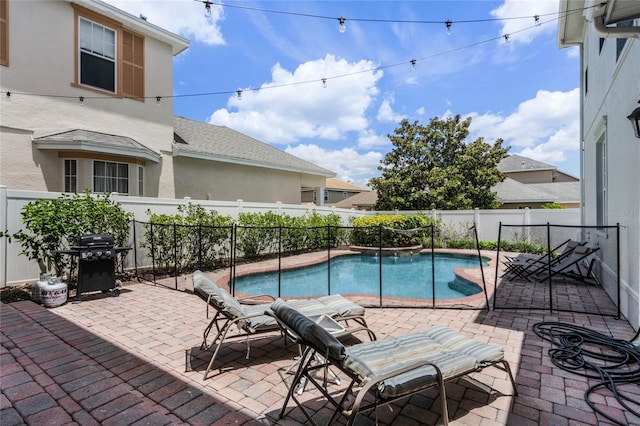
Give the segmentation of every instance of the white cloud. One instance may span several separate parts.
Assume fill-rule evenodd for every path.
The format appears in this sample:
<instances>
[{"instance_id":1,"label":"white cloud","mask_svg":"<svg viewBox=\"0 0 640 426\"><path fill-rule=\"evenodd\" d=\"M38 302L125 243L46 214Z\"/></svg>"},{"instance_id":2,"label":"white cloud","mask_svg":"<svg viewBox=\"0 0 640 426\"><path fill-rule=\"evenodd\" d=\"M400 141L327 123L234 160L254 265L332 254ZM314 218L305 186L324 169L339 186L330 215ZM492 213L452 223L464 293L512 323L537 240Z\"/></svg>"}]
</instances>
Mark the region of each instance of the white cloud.
<instances>
[{"instance_id":1,"label":"white cloud","mask_svg":"<svg viewBox=\"0 0 640 426\"><path fill-rule=\"evenodd\" d=\"M490 14L496 18L504 19L501 23L500 37L505 34L510 34L509 41L514 44L518 43L527 44L531 43L537 35L554 33L557 28L557 20L559 9L559 0L505 0L503 4L496 9L492 10ZM534 17L537 15L540 19L540 25L536 27ZM508 18L523 17L523 19L510 19Z\"/></svg>"},{"instance_id":2,"label":"white cloud","mask_svg":"<svg viewBox=\"0 0 640 426\"><path fill-rule=\"evenodd\" d=\"M224 14L221 6L211 5L211 17L206 17L204 4L193 0L166 0L161 2L145 0L106 0L106 2L135 16L143 15L147 17L148 22L195 41L210 45L219 45L226 44L219 27L219 22L224 19Z\"/></svg>"},{"instance_id":3,"label":"white cloud","mask_svg":"<svg viewBox=\"0 0 640 426\"><path fill-rule=\"evenodd\" d=\"M381 135L377 133L372 129L368 129L361 132L358 137L357 143L358 147L364 149L371 148L377 146L382 146L389 145L390 141L386 135Z\"/></svg>"},{"instance_id":4,"label":"white cloud","mask_svg":"<svg viewBox=\"0 0 640 426\"><path fill-rule=\"evenodd\" d=\"M294 147L286 147L285 152L308 161L335 172L344 179L354 179L355 176L366 176L367 178L375 174L383 156L381 153L372 151L362 154L351 148L346 147L339 150L328 150L313 144L301 144Z\"/></svg>"},{"instance_id":5,"label":"white cloud","mask_svg":"<svg viewBox=\"0 0 640 426\"><path fill-rule=\"evenodd\" d=\"M416 110L416 114L420 116L423 116L426 112L426 111L425 107L420 107Z\"/></svg>"},{"instance_id":6,"label":"white cloud","mask_svg":"<svg viewBox=\"0 0 640 426\"><path fill-rule=\"evenodd\" d=\"M262 84L259 90L243 89L241 101L235 95L230 97L225 108L216 110L209 119L210 124L224 125L268 143L292 143L302 138L317 138L331 140L342 139L347 131L365 131L370 124L365 114L378 93L377 82L382 76L382 71L373 71L377 65L369 61L351 62L328 54L323 58L301 64L295 71L290 72L277 63L272 69L272 78L270 82ZM347 77L327 79L327 88L321 82L322 76L338 76L345 75Z\"/></svg>"},{"instance_id":7,"label":"white cloud","mask_svg":"<svg viewBox=\"0 0 640 426\"><path fill-rule=\"evenodd\" d=\"M486 142L490 143L499 138L504 138L503 146L512 146L510 153L518 153L537 160L555 164L565 160L567 152L577 151L579 147L579 88L566 92L551 92L542 90L538 91L535 98L524 101L519 106L516 111L506 117L498 113L489 112L484 114L473 113L469 114L472 118L469 139L474 140L478 137L484 137Z\"/></svg>"},{"instance_id":8,"label":"white cloud","mask_svg":"<svg viewBox=\"0 0 640 426\"><path fill-rule=\"evenodd\" d=\"M395 102L394 96L390 94L384 97L386 98L382 102L379 108L377 116L377 120L381 122L390 122L399 123L404 117L403 115L394 112L392 106Z\"/></svg>"}]
</instances>

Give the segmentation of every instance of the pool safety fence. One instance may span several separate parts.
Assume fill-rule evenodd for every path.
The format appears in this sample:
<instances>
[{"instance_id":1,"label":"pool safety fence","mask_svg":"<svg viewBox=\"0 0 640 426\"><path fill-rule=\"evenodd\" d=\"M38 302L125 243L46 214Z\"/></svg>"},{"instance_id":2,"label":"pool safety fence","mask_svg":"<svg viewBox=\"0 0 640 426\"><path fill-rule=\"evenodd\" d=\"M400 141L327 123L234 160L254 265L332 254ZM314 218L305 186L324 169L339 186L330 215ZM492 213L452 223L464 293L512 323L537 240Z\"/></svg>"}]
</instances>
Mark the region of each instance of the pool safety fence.
<instances>
[{"instance_id":1,"label":"pool safety fence","mask_svg":"<svg viewBox=\"0 0 640 426\"><path fill-rule=\"evenodd\" d=\"M211 274L220 285L227 286L232 294L242 296L244 291L236 286L237 278L268 272L277 274L277 287L269 292L271 296L280 297L291 291L282 288L282 274L315 265L313 273L325 276L320 288L314 288L311 294L300 295L295 297L312 297L336 293L343 278L332 270L333 258L357 255L376 268L375 273L357 277L359 281L375 282L376 291L364 293L351 288L349 296L368 306L393 307L415 307L474 309L490 309L485 278L487 259L482 256L475 225L455 235L455 245L460 246L464 242L466 256L471 259L444 283L440 283L437 263L443 247L454 242L443 235L432 225L423 228L407 229L395 229L383 226L360 227L330 226L303 227L234 225L221 227L201 225L167 224L132 221L129 244L133 249L121 256L121 269L129 271L139 279L175 289L185 289L192 273L197 270ZM402 284L422 289L426 297L404 297L392 288L394 271L415 267L419 260L428 264L424 273ZM441 285L458 292L460 297L439 298Z\"/></svg>"},{"instance_id":2,"label":"pool safety fence","mask_svg":"<svg viewBox=\"0 0 640 426\"><path fill-rule=\"evenodd\" d=\"M493 309L524 309L593 314L619 318L621 314L621 302L620 225L610 226L573 226L545 224L533 225L508 225L500 223L499 229L494 281L495 291L493 302Z\"/></svg>"}]
</instances>

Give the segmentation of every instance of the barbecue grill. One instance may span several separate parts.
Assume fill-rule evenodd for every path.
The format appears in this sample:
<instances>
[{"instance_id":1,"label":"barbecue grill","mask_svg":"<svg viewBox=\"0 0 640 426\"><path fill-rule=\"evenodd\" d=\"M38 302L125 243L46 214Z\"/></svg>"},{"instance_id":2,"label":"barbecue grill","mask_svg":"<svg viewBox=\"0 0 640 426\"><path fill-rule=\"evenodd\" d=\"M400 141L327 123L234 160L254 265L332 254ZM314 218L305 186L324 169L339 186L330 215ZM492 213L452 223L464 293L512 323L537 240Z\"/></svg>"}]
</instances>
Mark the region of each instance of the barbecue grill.
<instances>
[{"instance_id":1,"label":"barbecue grill","mask_svg":"<svg viewBox=\"0 0 640 426\"><path fill-rule=\"evenodd\" d=\"M123 251L129 250L129 248L123 247L114 247L114 241L111 235L90 234L82 236L77 239L76 244L68 250L59 251L62 253L78 257L78 279L77 286L76 301L79 301L82 293L101 291L104 293L110 293L113 297L118 296L120 292L117 288L115 273L115 259L117 254Z\"/></svg>"}]
</instances>

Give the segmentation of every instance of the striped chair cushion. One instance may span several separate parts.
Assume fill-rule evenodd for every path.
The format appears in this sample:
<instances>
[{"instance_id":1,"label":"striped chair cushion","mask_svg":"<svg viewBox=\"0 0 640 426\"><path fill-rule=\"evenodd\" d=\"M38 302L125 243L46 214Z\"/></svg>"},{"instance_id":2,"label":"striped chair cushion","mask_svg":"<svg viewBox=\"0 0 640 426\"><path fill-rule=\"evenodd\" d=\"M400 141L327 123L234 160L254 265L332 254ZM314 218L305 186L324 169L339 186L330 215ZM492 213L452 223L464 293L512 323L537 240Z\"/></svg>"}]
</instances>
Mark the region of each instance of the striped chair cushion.
<instances>
[{"instance_id":1,"label":"striped chair cushion","mask_svg":"<svg viewBox=\"0 0 640 426\"><path fill-rule=\"evenodd\" d=\"M494 345L486 344L464 336L444 326L440 325L429 329L423 333L439 343L451 350L465 354L474 357L480 366L484 366L504 359L504 349Z\"/></svg>"},{"instance_id":2,"label":"striped chair cushion","mask_svg":"<svg viewBox=\"0 0 640 426\"><path fill-rule=\"evenodd\" d=\"M332 310L337 312L339 317L364 316L365 312L365 308L343 297L339 294L332 295L326 296L321 297L317 300Z\"/></svg>"},{"instance_id":3,"label":"striped chair cushion","mask_svg":"<svg viewBox=\"0 0 640 426\"><path fill-rule=\"evenodd\" d=\"M474 371L478 364L473 356L452 350L434 340L426 332L422 332L385 340L362 343L346 348L346 357L342 367L359 375L366 381L421 361L428 361L433 363L441 370L444 380ZM437 383L435 369L430 366L425 366L401 374L385 380L378 384L378 390L383 397L393 397L409 394Z\"/></svg>"}]
</instances>

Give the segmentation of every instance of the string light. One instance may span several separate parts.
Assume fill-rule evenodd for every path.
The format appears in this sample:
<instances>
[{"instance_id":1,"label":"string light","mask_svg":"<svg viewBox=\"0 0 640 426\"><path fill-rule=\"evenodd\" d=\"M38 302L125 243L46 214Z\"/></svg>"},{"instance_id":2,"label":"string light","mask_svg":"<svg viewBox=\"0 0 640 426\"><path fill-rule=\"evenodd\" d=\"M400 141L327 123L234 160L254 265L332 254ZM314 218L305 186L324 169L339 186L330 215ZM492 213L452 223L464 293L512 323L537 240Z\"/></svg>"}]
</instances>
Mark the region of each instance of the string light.
<instances>
[{"instance_id":1,"label":"string light","mask_svg":"<svg viewBox=\"0 0 640 426\"><path fill-rule=\"evenodd\" d=\"M463 46L455 48L424 57L410 60L409 62L415 68L418 61L424 61L448 54L463 50L503 38L508 44L512 35L532 29L532 26L508 34L483 40ZM242 98L242 90L228 90L213 92L206 92L176 95L169 95L146 97L122 97L122 99L156 99L157 104L163 98L182 98L212 96L236 94L240 101ZM329 78L333 79L349 77L354 75L377 71L384 69L408 64L406 62L380 66L370 69L355 71L355 72L327 77L322 78L323 87L326 87L326 83ZM13 94L17 94L21 96L35 96L66 99L73 99L75 96L64 95L29 93L19 93L6 91L6 100L10 100ZM319 81L315 79L313 80L301 81L290 83L277 84L271 85L257 89L252 89L256 92L264 90L313 83ZM564 16L577 13L581 13L585 10L599 6L595 5L583 8L575 9L559 13L547 14L556 16L555 20L559 19ZM200 0L194 0L204 3L206 8L210 9L211 5L216 5L246 9L263 10L252 8L218 3L210 1ZM84 99L115 99L107 96L79 96L80 105L84 105ZM514 19L522 19L520 18L502 18L500 19L474 20L464 21L445 21L445 25L448 22L453 23L490 21ZM436 21L397 21L385 20L385 22L443 23ZM306 15L294 13L276 12L294 15L310 16L320 18L329 18L320 16ZM542 25L539 21L540 15L535 15L538 19L535 26ZM347 21L342 16L338 22ZM364 19L352 19L350 20L361 21ZM551 20L543 23L545 24L551 22ZM530 15L527 19L531 19ZM377 20L381 22L384 20Z\"/></svg>"},{"instance_id":2,"label":"string light","mask_svg":"<svg viewBox=\"0 0 640 426\"><path fill-rule=\"evenodd\" d=\"M339 31L340 33L344 33L346 31L346 27L345 22L346 21L344 17L340 17L339 19L338 17L339 25Z\"/></svg>"},{"instance_id":3,"label":"string light","mask_svg":"<svg viewBox=\"0 0 640 426\"><path fill-rule=\"evenodd\" d=\"M322 84L323 88L327 88L327 80L326 78L322 78Z\"/></svg>"},{"instance_id":4,"label":"string light","mask_svg":"<svg viewBox=\"0 0 640 426\"><path fill-rule=\"evenodd\" d=\"M452 21L448 20L446 21L445 22L446 28L447 30L447 34L450 35L451 33Z\"/></svg>"},{"instance_id":5,"label":"string light","mask_svg":"<svg viewBox=\"0 0 640 426\"><path fill-rule=\"evenodd\" d=\"M540 26L541 24L540 16L539 15L535 15L534 17L534 21L536 26Z\"/></svg>"},{"instance_id":6,"label":"string light","mask_svg":"<svg viewBox=\"0 0 640 426\"><path fill-rule=\"evenodd\" d=\"M211 11L211 7L212 3L210 1L206 0L204 1L205 9L205 17L210 18L212 15Z\"/></svg>"},{"instance_id":7,"label":"string light","mask_svg":"<svg viewBox=\"0 0 640 426\"><path fill-rule=\"evenodd\" d=\"M162 97L160 96L156 96L156 105L158 105L158 107L161 103L161 101Z\"/></svg>"}]
</instances>

